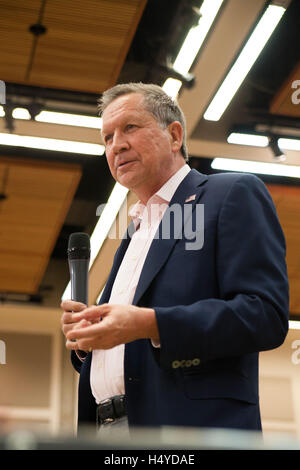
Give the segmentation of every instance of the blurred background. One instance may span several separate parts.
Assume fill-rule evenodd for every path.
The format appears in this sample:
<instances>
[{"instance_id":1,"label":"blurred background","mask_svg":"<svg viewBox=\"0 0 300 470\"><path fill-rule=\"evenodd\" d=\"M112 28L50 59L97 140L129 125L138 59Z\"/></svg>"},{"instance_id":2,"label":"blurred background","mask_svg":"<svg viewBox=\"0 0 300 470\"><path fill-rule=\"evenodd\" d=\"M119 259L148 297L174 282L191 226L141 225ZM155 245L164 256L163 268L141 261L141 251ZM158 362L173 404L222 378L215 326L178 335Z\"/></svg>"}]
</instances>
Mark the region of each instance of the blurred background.
<instances>
[{"instance_id":1,"label":"blurred background","mask_svg":"<svg viewBox=\"0 0 300 470\"><path fill-rule=\"evenodd\" d=\"M0 373L0 430L23 426L54 434L74 431L77 411L77 377L71 366L60 328L60 303L63 296L68 296L69 273L66 254L69 235L77 230L91 234L92 256L90 271L89 303L96 303L106 281L119 240L110 235L129 206L136 201L134 195L115 184L109 172L100 135L101 121L97 114L97 100L104 90L118 83L140 81L159 84L179 102L187 118L187 141L191 167L208 174L223 171L245 171L254 173L265 182L274 200L287 242L287 260L290 285L290 330L283 346L260 355L260 390L263 430L300 439L300 249L299 245L300 223L300 1L225 0L0 0ZM110 210L101 212L96 209L109 201Z\"/></svg>"}]
</instances>

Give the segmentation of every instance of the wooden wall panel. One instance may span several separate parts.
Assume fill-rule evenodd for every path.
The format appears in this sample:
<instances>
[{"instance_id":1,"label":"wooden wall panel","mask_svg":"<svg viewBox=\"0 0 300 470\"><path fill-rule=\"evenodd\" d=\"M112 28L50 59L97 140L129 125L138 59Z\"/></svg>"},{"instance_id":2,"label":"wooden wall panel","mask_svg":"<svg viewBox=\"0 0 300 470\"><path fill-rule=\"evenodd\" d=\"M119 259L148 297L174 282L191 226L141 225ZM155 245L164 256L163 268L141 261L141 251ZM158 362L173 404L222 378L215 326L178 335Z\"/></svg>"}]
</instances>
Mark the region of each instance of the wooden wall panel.
<instances>
[{"instance_id":1,"label":"wooden wall panel","mask_svg":"<svg viewBox=\"0 0 300 470\"><path fill-rule=\"evenodd\" d=\"M290 286L290 313L300 315L300 247L299 243L300 225L300 187L296 187L270 184L268 188L271 194L277 209L279 219L283 229L286 240L287 250L287 263Z\"/></svg>"}]
</instances>

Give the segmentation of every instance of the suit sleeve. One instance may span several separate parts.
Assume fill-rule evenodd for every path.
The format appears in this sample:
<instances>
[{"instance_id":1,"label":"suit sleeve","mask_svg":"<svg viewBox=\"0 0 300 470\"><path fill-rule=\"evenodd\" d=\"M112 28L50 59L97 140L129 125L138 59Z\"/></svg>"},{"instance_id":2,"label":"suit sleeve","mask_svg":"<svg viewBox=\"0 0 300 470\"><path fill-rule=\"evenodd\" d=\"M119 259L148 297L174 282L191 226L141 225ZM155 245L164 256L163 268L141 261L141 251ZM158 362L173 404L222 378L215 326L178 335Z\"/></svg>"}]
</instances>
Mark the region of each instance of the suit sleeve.
<instances>
[{"instance_id":1,"label":"suit sleeve","mask_svg":"<svg viewBox=\"0 0 300 470\"><path fill-rule=\"evenodd\" d=\"M289 293L285 254L285 240L272 199L264 184L254 175L243 175L234 182L224 198L218 217L216 246L217 280L219 291L219 298L209 298L200 300L190 305L181 305L173 307L155 307L162 349L154 352L161 366L169 369L174 360L199 358L201 360L210 360L224 357L235 356L272 349L282 345L288 330ZM199 283L203 274L203 267L199 267Z\"/></svg>"}]
</instances>

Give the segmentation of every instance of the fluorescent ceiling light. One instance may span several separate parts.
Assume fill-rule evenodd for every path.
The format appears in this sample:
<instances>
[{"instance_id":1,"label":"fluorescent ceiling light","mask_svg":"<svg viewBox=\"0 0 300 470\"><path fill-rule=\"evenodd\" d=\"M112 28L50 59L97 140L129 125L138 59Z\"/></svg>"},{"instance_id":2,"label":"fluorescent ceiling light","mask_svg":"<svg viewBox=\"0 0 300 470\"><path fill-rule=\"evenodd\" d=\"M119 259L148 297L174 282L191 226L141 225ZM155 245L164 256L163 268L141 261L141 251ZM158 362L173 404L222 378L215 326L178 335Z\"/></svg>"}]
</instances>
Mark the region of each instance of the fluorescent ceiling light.
<instances>
[{"instance_id":1,"label":"fluorescent ceiling light","mask_svg":"<svg viewBox=\"0 0 300 470\"><path fill-rule=\"evenodd\" d=\"M98 117L89 116L66 113L55 112L49 111L42 111L34 118L38 122L51 123L55 124L75 126L83 127L92 128L100 130L102 126L102 118ZM16 107L12 113L12 117L16 119L30 120L31 116L27 108ZM1 105L0 110L0 117L4 117L5 113L3 108Z\"/></svg>"},{"instance_id":2,"label":"fluorescent ceiling light","mask_svg":"<svg viewBox=\"0 0 300 470\"><path fill-rule=\"evenodd\" d=\"M97 256L102 245L107 236L110 229L119 212L121 207L124 202L128 192L128 188L126 188L118 183L116 183L106 204L101 214L98 222L91 236L91 252L90 265L92 265L94 261Z\"/></svg>"},{"instance_id":3,"label":"fluorescent ceiling light","mask_svg":"<svg viewBox=\"0 0 300 470\"><path fill-rule=\"evenodd\" d=\"M300 321L289 321L289 329L300 330Z\"/></svg>"},{"instance_id":4,"label":"fluorescent ceiling light","mask_svg":"<svg viewBox=\"0 0 300 470\"><path fill-rule=\"evenodd\" d=\"M119 212L121 207L125 200L128 192L128 189L122 186L118 183L116 183L106 205L101 213L100 217L96 226L92 234L90 239L91 249L91 255L90 259L89 270L90 270L114 222ZM62 300L71 299L71 286L69 282L62 296Z\"/></svg>"},{"instance_id":5,"label":"fluorescent ceiling light","mask_svg":"<svg viewBox=\"0 0 300 470\"><path fill-rule=\"evenodd\" d=\"M261 174L290 177L295 177L300 178L300 166L287 165L283 164L269 163L243 160L222 158L215 158L211 165L212 168L222 170L260 174Z\"/></svg>"},{"instance_id":6,"label":"fluorescent ceiling light","mask_svg":"<svg viewBox=\"0 0 300 470\"><path fill-rule=\"evenodd\" d=\"M41 111L34 119L39 122L50 123L65 125L84 127L92 128L97 129L101 129L102 123L102 119L99 117L87 116L74 114L54 112L50 111Z\"/></svg>"},{"instance_id":7,"label":"fluorescent ceiling light","mask_svg":"<svg viewBox=\"0 0 300 470\"><path fill-rule=\"evenodd\" d=\"M31 119L31 116L28 110L29 109L18 107L14 109L12 113L12 117L16 119L29 120Z\"/></svg>"},{"instance_id":8,"label":"fluorescent ceiling light","mask_svg":"<svg viewBox=\"0 0 300 470\"><path fill-rule=\"evenodd\" d=\"M269 140L267 136L255 135L255 134L233 133L232 133L228 136L227 141L228 143L251 146L266 147L269 145Z\"/></svg>"},{"instance_id":9,"label":"fluorescent ceiling light","mask_svg":"<svg viewBox=\"0 0 300 470\"><path fill-rule=\"evenodd\" d=\"M300 140L298 139L279 138L278 141L278 145L280 148L281 149L291 150L300 151Z\"/></svg>"},{"instance_id":10,"label":"fluorescent ceiling light","mask_svg":"<svg viewBox=\"0 0 300 470\"><path fill-rule=\"evenodd\" d=\"M162 88L171 98L176 99L177 96L180 89L182 85L182 82L179 80L171 78L168 78L162 87Z\"/></svg>"},{"instance_id":11,"label":"fluorescent ceiling light","mask_svg":"<svg viewBox=\"0 0 300 470\"><path fill-rule=\"evenodd\" d=\"M219 10L224 0L204 0L200 9L200 18L197 26L190 29L178 54L173 65L174 69L183 75L187 73L192 65ZM180 80L169 78L162 87L172 98L176 98L182 84Z\"/></svg>"},{"instance_id":12,"label":"fluorescent ceiling light","mask_svg":"<svg viewBox=\"0 0 300 470\"><path fill-rule=\"evenodd\" d=\"M200 9L200 17L198 25L190 29L175 61L173 65L174 69L183 74L188 72L193 63L216 16L224 0L204 0Z\"/></svg>"},{"instance_id":13,"label":"fluorescent ceiling light","mask_svg":"<svg viewBox=\"0 0 300 470\"><path fill-rule=\"evenodd\" d=\"M259 55L282 17L286 10L284 7L274 5L270 5L266 10L237 59L205 112L204 117L207 120L218 121L221 117Z\"/></svg>"},{"instance_id":14,"label":"fluorescent ceiling light","mask_svg":"<svg viewBox=\"0 0 300 470\"><path fill-rule=\"evenodd\" d=\"M82 142L38 137L20 135L4 133L0 133L0 144L3 145L32 148L47 150L68 152L71 153L77 153L91 155L103 155L105 150L105 146L98 144L94 144Z\"/></svg>"},{"instance_id":15,"label":"fluorescent ceiling light","mask_svg":"<svg viewBox=\"0 0 300 470\"><path fill-rule=\"evenodd\" d=\"M228 136L227 141L229 143L243 145L251 146L266 147L270 144L270 140L268 136L257 135L253 134L239 133L233 133ZM278 138L278 147L281 149L287 150L300 151L300 139L290 138Z\"/></svg>"}]
</instances>

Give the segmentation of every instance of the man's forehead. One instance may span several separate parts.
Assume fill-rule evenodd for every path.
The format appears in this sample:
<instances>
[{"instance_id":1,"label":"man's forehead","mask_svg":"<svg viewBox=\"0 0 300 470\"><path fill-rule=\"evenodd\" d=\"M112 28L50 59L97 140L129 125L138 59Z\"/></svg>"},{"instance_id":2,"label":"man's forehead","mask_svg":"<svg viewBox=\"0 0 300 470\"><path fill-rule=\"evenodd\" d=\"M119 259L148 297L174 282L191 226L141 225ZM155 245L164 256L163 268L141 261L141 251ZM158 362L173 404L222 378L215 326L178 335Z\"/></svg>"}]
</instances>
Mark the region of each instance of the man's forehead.
<instances>
[{"instance_id":1,"label":"man's forehead","mask_svg":"<svg viewBox=\"0 0 300 470\"><path fill-rule=\"evenodd\" d=\"M144 96L139 93L131 93L118 97L109 104L105 109L102 115L102 120L103 128L107 123L107 125L116 118L118 119L121 118L126 120L132 117L138 117L142 112L145 119L145 113L149 114L149 118L153 116L148 112L145 106L144 100Z\"/></svg>"},{"instance_id":2,"label":"man's forehead","mask_svg":"<svg viewBox=\"0 0 300 470\"><path fill-rule=\"evenodd\" d=\"M105 114L107 115L111 113L115 110L120 108L131 109L136 109L137 106L143 108L144 106L144 98L142 94L134 92L135 93L130 93L116 97L112 102L108 104L103 113L103 118Z\"/></svg>"}]
</instances>

